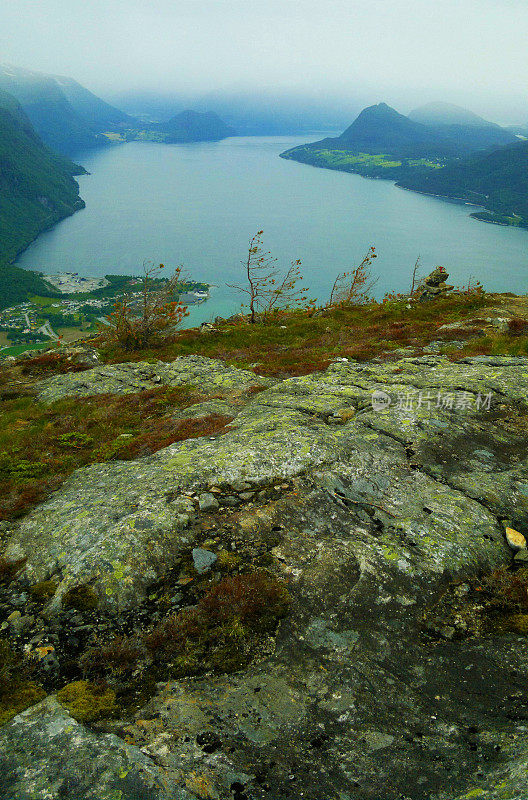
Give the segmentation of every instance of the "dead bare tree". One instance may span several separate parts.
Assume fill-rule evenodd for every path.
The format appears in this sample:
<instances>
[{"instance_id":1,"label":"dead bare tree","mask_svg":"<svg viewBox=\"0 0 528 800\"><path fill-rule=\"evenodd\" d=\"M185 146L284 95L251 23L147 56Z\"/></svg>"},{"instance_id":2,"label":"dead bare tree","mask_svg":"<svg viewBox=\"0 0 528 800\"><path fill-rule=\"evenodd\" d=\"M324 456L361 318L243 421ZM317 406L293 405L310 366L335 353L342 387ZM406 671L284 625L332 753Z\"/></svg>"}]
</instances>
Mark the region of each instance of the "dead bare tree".
<instances>
[{"instance_id":1,"label":"dead bare tree","mask_svg":"<svg viewBox=\"0 0 528 800\"><path fill-rule=\"evenodd\" d=\"M418 256L415 263L412 275L412 280L410 292L410 297L414 296L415 290L417 290L419 286L416 282L416 277L421 265L420 262L420 256Z\"/></svg>"}]
</instances>

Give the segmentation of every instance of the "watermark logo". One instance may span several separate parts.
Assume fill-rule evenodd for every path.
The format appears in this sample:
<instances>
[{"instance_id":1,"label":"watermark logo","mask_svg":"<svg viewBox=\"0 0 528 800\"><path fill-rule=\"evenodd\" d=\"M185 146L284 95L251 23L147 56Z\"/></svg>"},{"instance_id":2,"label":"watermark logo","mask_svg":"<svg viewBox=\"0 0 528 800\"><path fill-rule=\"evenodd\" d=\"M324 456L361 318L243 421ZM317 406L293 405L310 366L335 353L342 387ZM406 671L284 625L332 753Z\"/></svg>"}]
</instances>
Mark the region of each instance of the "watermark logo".
<instances>
[{"instance_id":1,"label":"watermark logo","mask_svg":"<svg viewBox=\"0 0 528 800\"><path fill-rule=\"evenodd\" d=\"M480 392L474 394L466 391L429 393L418 390L413 390L405 392L398 392L395 403L389 394L379 388L372 391L371 402L373 410L377 412L382 412L392 405L395 410L410 412L421 409L431 410L436 409L462 411L490 411L492 400L492 392L484 394Z\"/></svg>"},{"instance_id":2,"label":"watermark logo","mask_svg":"<svg viewBox=\"0 0 528 800\"><path fill-rule=\"evenodd\" d=\"M390 395L380 389L377 389L373 391L371 400L373 409L374 411L379 412L384 410L390 406L392 401Z\"/></svg>"}]
</instances>

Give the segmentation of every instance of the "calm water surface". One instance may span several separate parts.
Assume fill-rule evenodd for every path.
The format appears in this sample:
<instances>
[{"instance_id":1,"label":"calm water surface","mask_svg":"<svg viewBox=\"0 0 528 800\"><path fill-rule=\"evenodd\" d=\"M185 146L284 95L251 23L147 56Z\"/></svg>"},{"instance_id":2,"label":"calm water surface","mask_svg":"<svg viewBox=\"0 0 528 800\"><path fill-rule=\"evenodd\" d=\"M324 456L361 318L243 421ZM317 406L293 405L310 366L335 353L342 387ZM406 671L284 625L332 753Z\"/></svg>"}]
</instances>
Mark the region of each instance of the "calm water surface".
<instances>
[{"instance_id":1,"label":"calm water surface","mask_svg":"<svg viewBox=\"0 0 528 800\"><path fill-rule=\"evenodd\" d=\"M264 243L284 266L299 257L311 296L326 299L336 274L358 262L371 244L378 249L375 271L379 278L375 294L407 290L414 261L420 255L424 273L442 263L455 285L466 284L470 275L480 279L488 290L528 292L528 232L480 223L469 218L470 208L398 189L392 183L312 167L281 159L277 155L287 148L306 141L306 137L237 137L214 143L183 145L131 143L89 153L79 159L91 174L78 178L86 208L44 234L18 259L19 266L48 273L74 271L84 275L139 273L144 258L173 267L182 263L193 278L215 284L210 301L192 311L192 323L238 311L242 299L224 284L242 281L240 260L244 257L249 239L257 230L264 229Z\"/></svg>"}]
</instances>

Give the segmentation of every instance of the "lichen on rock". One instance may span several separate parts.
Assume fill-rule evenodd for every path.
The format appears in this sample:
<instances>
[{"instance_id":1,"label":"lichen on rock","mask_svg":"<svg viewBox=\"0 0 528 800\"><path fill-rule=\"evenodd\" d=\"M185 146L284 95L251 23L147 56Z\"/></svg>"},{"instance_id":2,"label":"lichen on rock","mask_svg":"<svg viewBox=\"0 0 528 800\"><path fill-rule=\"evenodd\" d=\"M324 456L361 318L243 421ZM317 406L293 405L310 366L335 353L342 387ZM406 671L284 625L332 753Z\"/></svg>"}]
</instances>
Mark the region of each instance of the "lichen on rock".
<instances>
[{"instance_id":1,"label":"lichen on rock","mask_svg":"<svg viewBox=\"0 0 528 800\"><path fill-rule=\"evenodd\" d=\"M470 581L478 596L479 578L512 566L513 553L506 543L503 521L525 535L528 529L528 461L526 447L528 358L476 357L453 363L442 357L431 356L381 363L335 362L324 372L269 383L240 408L225 435L176 443L142 460L91 465L74 473L53 496L6 532L7 558L21 562L20 585L56 581L56 592L43 611L52 617L76 587L90 586L101 612L126 614L147 599L152 587L174 572L183 587L195 581L218 581L223 571L254 569L239 543L268 542L266 568L287 585L291 611L254 651L252 661L228 676L187 668L179 674L196 676L164 683L125 727L126 740L154 756L175 797L324 800L443 800L476 796L514 800L527 794L524 753L506 743L525 739L528 658L522 619L511 629L484 636L428 636L423 620L453 582ZM171 375L192 385L209 371L212 381L255 382L255 376L200 359L181 359ZM88 371L44 383L43 392L83 391ZM50 703L37 713L40 725L58 713ZM208 569L202 573L193 566L193 554L207 557ZM89 739L90 745L105 753L106 741ZM121 366L113 365L112 379L117 387ZM7 726L15 740L24 730ZM490 395L489 409L480 401Z\"/></svg>"}]
</instances>

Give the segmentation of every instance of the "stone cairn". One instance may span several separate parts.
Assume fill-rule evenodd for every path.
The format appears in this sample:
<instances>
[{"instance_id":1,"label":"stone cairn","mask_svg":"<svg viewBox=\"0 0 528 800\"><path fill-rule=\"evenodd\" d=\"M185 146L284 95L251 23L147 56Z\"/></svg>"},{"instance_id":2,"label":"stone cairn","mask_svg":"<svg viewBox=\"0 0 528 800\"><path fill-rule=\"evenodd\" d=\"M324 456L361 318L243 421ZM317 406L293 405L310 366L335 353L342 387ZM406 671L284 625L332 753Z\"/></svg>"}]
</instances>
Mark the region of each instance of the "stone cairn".
<instances>
[{"instance_id":1,"label":"stone cairn","mask_svg":"<svg viewBox=\"0 0 528 800\"><path fill-rule=\"evenodd\" d=\"M449 276L444 267L438 266L429 275L425 280L423 290L419 299L422 301L435 299L444 295L453 289L455 287L446 284L446 280Z\"/></svg>"}]
</instances>

